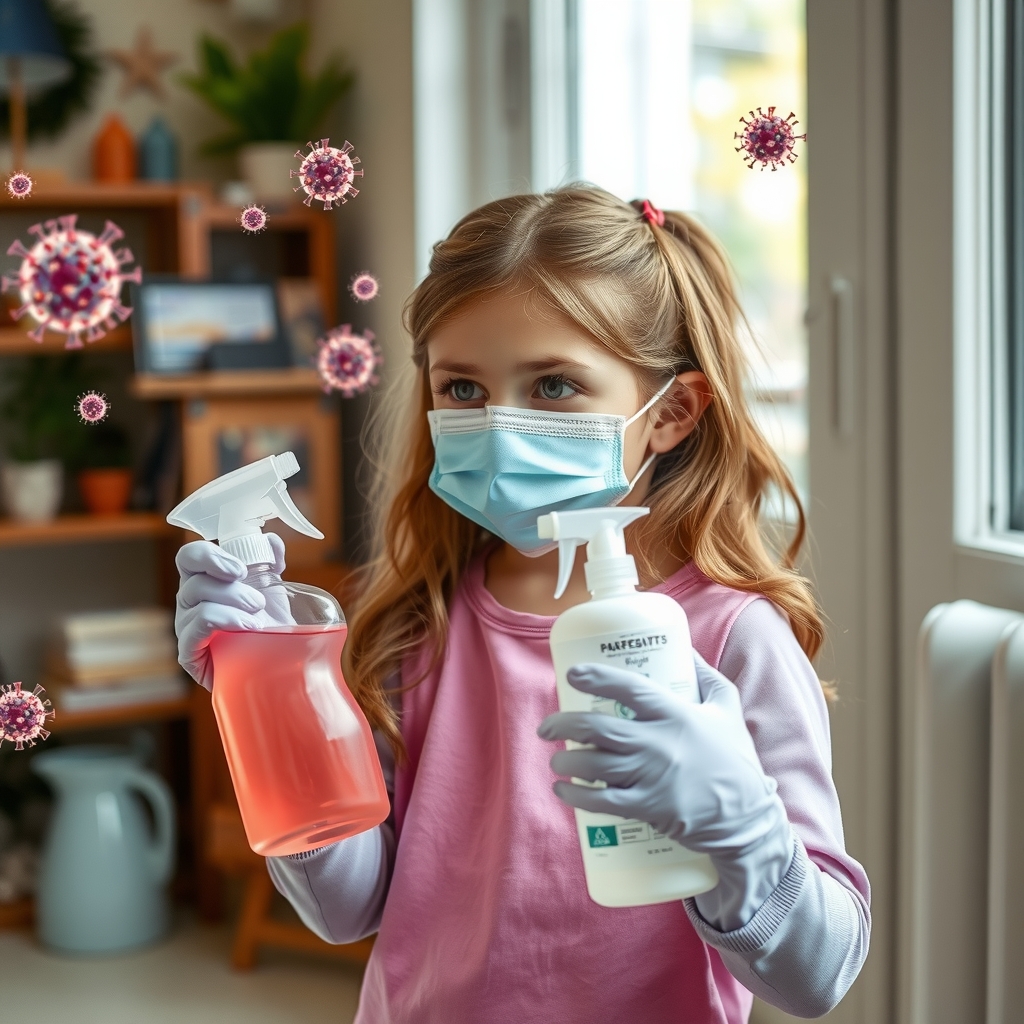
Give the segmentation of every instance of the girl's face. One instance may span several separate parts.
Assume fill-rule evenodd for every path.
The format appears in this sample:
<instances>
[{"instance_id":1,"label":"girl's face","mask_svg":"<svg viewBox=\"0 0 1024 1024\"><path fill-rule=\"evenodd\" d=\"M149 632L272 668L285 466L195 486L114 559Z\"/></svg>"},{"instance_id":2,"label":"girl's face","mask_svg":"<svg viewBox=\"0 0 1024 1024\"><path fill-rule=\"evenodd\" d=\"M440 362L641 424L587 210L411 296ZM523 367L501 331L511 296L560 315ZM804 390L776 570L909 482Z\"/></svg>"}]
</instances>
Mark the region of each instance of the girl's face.
<instances>
[{"instance_id":1,"label":"girl's face","mask_svg":"<svg viewBox=\"0 0 1024 1024\"><path fill-rule=\"evenodd\" d=\"M492 405L555 411L608 413L631 417L644 403L636 376L631 366L556 311L541 310L524 295L501 293L478 299L434 331L426 345L428 371L434 409L471 408ZM677 384L650 412L627 427L623 462L625 473L631 480L649 452L668 451L692 430L711 397L702 373L678 375ZM638 485L624 503L637 501L644 491Z\"/></svg>"}]
</instances>

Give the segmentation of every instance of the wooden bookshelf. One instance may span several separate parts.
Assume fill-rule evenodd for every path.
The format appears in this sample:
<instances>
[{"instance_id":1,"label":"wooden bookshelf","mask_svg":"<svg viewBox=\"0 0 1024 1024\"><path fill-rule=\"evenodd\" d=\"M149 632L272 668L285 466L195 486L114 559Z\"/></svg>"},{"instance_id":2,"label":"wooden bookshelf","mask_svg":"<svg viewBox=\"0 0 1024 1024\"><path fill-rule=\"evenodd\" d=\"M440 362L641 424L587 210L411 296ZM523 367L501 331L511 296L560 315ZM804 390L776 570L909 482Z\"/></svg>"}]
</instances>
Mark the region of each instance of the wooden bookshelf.
<instances>
[{"instance_id":1,"label":"wooden bookshelf","mask_svg":"<svg viewBox=\"0 0 1024 1024\"><path fill-rule=\"evenodd\" d=\"M0 356L8 356L45 353L54 354L64 351L62 336L51 332L47 333L42 343L38 343L28 336L28 331L36 325L27 316L24 321L26 326L0 327ZM95 342L87 343L81 351L126 351L132 349L132 333L129 325L120 325Z\"/></svg>"},{"instance_id":2,"label":"wooden bookshelf","mask_svg":"<svg viewBox=\"0 0 1024 1024\"><path fill-rule=\"evenodd\" d=\"M66 514L44 523L27 523L0 518L0 548L46 544L60 544L115 540L168 537L181 532L167 524L163 516L153 512L126 512L119 515L101 516L87 514Z\"/></svg>"},{"instance_id":3,"label":"wooden bookshelf","mask_svg":"<svg viewBox=\"0 0 1024 1024\"><path fill-rule=\"evenodd\" d=\"M137 374L131 384L132 393L137 397L145 399L216 398L234 397L245 398L266 395L308 395L323 390L316 370L305 367L290 367L279 369L224 371L212 371L182 375Z\"/></svg>"}]
</instances>

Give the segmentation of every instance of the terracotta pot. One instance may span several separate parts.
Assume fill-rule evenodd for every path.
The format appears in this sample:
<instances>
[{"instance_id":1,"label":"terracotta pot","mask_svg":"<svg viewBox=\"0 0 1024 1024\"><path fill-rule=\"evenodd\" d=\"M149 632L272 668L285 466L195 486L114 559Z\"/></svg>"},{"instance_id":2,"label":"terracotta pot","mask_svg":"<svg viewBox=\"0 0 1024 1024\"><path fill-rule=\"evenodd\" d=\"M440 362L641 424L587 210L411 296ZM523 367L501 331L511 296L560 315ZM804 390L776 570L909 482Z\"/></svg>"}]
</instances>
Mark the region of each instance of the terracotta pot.
<instances>
[{"instance_id":1,"label":"terracotta pot","mask_svg":"<svg viewBox=\"0 0 1024 1024\"><path fill-rule=\"evenodd\" d=\"M101 469L82 470L78 475L78 485L84 502L89 512L95 515L118 515L127 509L131 495L133 478L131 470L126 468L107 468Z\"/></svg>"}]
</instances>

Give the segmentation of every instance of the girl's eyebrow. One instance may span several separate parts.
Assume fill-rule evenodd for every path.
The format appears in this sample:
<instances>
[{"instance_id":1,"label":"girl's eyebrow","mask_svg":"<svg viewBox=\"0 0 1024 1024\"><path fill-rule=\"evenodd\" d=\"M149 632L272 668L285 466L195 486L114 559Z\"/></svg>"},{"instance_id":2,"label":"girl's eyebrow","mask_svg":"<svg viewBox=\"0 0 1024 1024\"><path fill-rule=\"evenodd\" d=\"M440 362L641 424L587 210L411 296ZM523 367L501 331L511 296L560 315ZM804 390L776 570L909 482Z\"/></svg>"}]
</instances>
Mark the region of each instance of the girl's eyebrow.
<instances>
[{"instance_id":1,"label":"girl's eyebrow","mask_svg":"<svg viewBox=\"0 0 1024 1024\"><path fill-rule=\"evenodd\" d=\"M589 365L574 360L561 357L553 356L516 364L514 371L539 371L557 368L568 368L580 370L590 370ZM441 371L469 375L479 373L479 367L473 364L462 363L440 360L430 366L429 372Z\"/></svg>"},{"instance_id":2,"label":"girl's eyebrow","mask_svg":"<svg viewBox=\"0 0 1024 1024\"><path fill-rule=\"evenodd\" d=\"M472 364L461 363L441 360L431 365L429 369L430 373L441 370L453 373L471 375L477 373L479 368Z\"/></svg>"},{"instance_id":3,"label":"girl's eyebrow","mask_svg":"<svg viewBox=\"0 0 1024 1024\"><path fill-rule=\"evenodd\" d=\"M563 357L548 357L546 358L517 364L515 369L522 371L538 371L559 368L582 370L589 370L590 366L581 362Z\"/></svg>"}]
</instances>

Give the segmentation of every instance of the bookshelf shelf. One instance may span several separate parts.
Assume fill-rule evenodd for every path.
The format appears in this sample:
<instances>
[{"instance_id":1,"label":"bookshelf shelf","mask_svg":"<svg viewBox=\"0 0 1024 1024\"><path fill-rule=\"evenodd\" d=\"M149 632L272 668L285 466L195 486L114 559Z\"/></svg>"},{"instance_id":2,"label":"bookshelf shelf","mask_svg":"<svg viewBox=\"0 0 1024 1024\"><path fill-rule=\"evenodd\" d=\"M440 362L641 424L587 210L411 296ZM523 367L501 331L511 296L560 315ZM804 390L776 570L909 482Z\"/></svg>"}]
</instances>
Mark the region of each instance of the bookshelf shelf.
<instances>
[{"instance_id":1,"label":"bookshelf shelf","mask_svg":"<svg viewBox=\"0 0 1024 1024\"><path fill-rule=\"evenodd\" d=\"M219 398L231 397L248 398L263 395L308 395L323 390L319 378L315 370L303 366L272 370L216 371L173 376L169 375L137 374L131 383L134 396L144 399Z\"/></svg>"},{"instance_id":2,"label":"bookshelf shelf","mask_svg":"<svg viewBox=\"0 0 1024 1024\"><path fill-rule=\"evenodd\" d=\"M116 707L84 711L68 711L56 706L54 719L48 721L47 728L53 733L62 733L86 729L114 727L149 721L164 721L188 718L192 712L192 694L172 700L130 704Z\"/></svg>"},{"instance_id":3,"label":"bookshelf shelf","mask_svg":"<svg viewBox=\"0 0 1024 1024\"><path fill-rule=\"evenodd\" d=\"M170 526L160 514L149 512L126 512L115 516L99 516L83 514L62 515L47 523L24 523L0 518L0 548L45 544L54 544L146 538L169 537L181 532Z\"/></svg>"},{"instance_id":4,"label":"bookshelf shelf","mask_svg":"<svg viewBox=\"0 0 1024 1024\"><path fill-rule=\"evenodd\" d=\"M207 203L212 201L212 188L205 182L160 183L156 182L138 182L111 184L84 181L57 183L38 181L31 196L24 199L12 199L5 193L0 196L0 208L19 209L39 208L46 210L59 206L134 208L176 205L183 197L193 196Z\"/></svg>"},{"instance_id":5,"label":"bookshelf shelf","mask_svg":"<svg viewBox=\"0 0 1024 1024\"><path fill-rule=\"evenodd\" d=\"M36 325L30 318L26 318L26 326L0 327L0 356L32 354L44 353L50 355L64 352L63 342L58 334L48 334L42 343L36 343L26 333ZM95 342L87 344L81 351L126 351L132 349L132 334L129 326L120 325Z\"/></svg>"}]
</instances>

